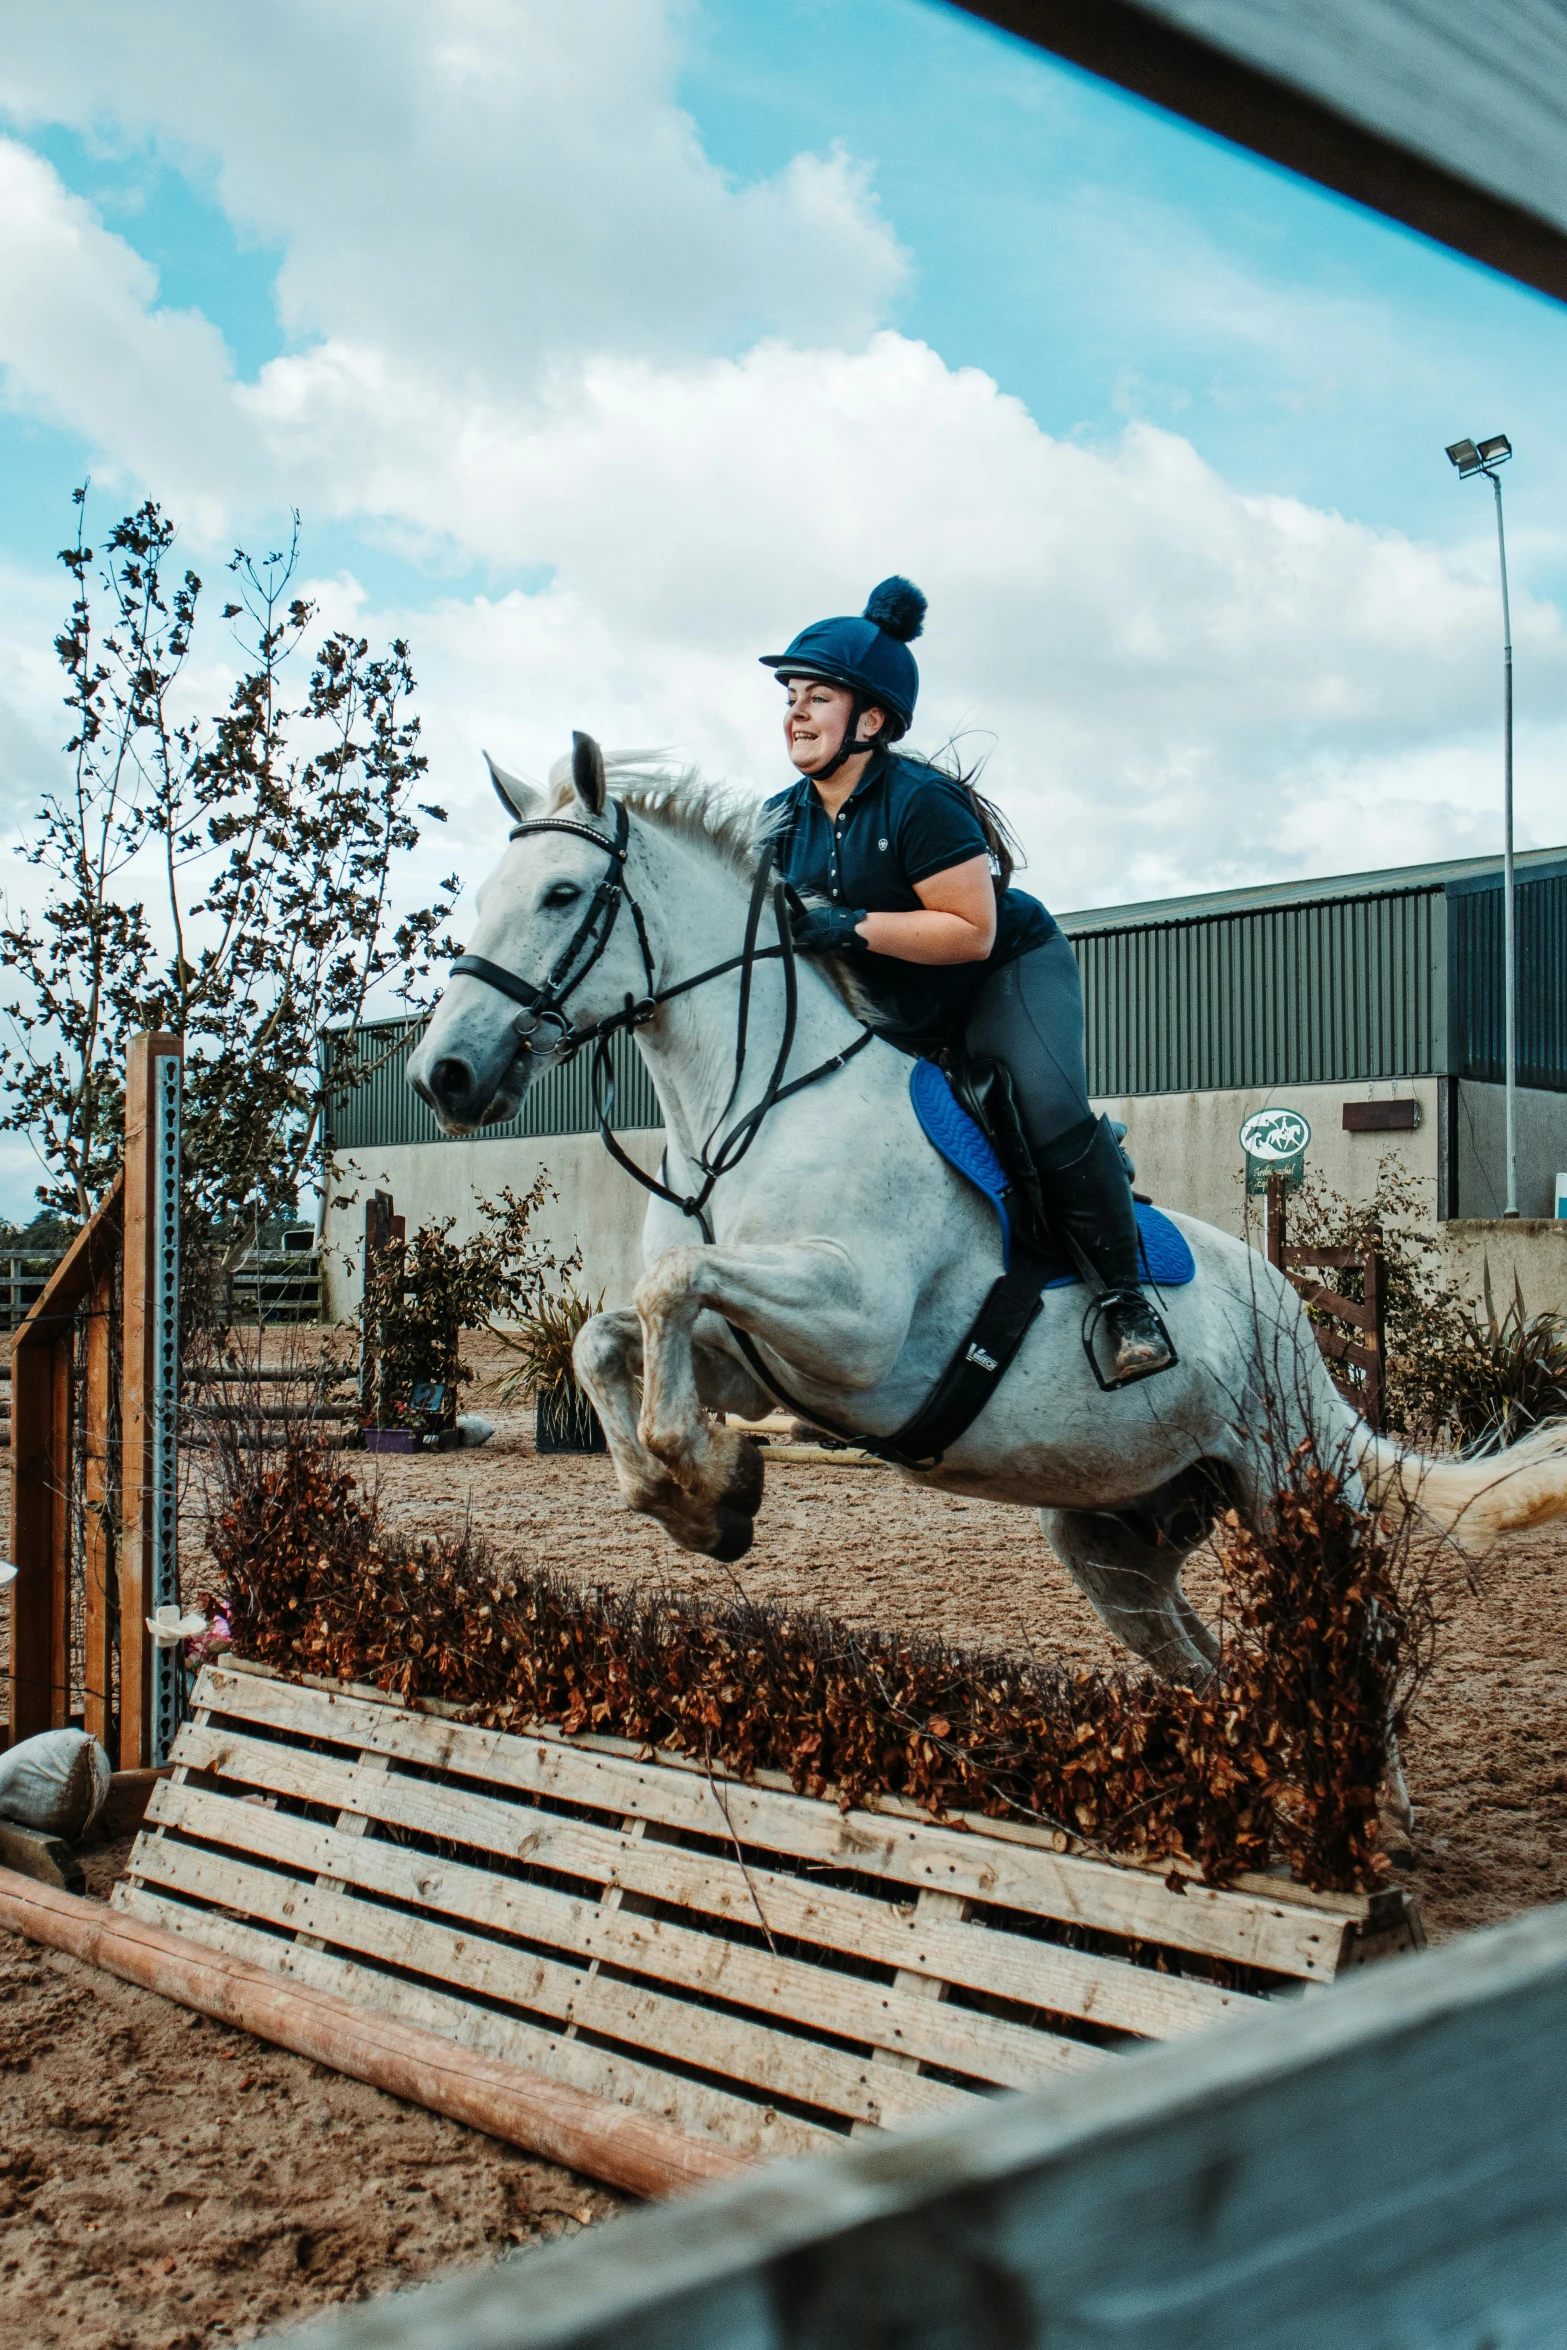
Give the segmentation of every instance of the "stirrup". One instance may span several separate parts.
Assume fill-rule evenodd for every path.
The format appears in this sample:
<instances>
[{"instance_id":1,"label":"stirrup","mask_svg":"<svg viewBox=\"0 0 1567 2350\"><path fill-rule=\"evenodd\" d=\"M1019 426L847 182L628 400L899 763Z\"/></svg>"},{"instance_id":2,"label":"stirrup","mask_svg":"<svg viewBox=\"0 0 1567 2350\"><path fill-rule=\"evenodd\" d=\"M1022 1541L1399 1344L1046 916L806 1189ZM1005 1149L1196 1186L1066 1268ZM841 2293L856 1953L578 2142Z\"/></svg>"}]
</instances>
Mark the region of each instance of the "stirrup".
<instances>
[{"instance_id":1,"label":"stirrup","mask_svg":"<svg viewBox=\"0 0 1567 2350\"><path fill-rule=\"evenodd\" d=\"M1085 1311L1081 1328L1082 1343L1088 1363L1101 1390L1109 1393L1153 1377L1179 1364L1179 1356L1164 1321L1140 1287L1119 1287L1105 1290L1092 1300ZM1136 1307L1138 1319L1144 1322L1150 1359L1107 1378L1101 1369L1095 1347L1105 1315L1113 1308Z\"/></svg>"}]
</instances>

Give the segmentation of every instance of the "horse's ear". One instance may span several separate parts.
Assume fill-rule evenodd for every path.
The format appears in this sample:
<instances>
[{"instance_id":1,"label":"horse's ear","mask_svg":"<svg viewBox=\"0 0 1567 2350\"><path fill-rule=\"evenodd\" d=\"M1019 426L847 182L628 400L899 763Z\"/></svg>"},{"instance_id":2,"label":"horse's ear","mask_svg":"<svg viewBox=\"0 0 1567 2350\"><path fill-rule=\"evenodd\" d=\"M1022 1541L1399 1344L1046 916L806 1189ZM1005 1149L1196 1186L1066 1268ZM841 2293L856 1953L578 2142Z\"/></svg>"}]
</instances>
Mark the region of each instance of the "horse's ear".
<instances>
[{"instance_id":1,"label":"horse's ear","mask_svg":"<svg viewBox=\"0 0 1567 2350\"><path fill-rule=\"evenodd\" d=\"M596 741L590 735L573 730L572 781L577 796L589 813L596 816L602 812L605 804L607 788L603 755Z\"/></svg>"},{"instance_id":2,"label":"horse's ear","mask_svg":"<svg viewBox=\"0 0 1567 2350\"><path fill-rule=\"evenodd\" d=\"M545 797L528 784L503 771L487 752L483 754L493 787L502 804L517 822L529 822L543 811Z\"/></svg>"}]
</instances>

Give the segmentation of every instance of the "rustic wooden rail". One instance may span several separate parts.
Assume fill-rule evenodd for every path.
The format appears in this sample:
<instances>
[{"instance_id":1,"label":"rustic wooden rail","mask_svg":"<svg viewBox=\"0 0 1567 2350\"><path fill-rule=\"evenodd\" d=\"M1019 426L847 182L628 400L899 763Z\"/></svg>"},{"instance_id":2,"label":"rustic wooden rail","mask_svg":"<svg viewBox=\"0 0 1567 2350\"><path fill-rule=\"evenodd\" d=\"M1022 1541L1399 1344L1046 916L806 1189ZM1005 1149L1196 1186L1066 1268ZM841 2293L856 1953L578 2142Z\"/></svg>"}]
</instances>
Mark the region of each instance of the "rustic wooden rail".
<instances>
[{"instance_id":1,"label":"rustic wooden rail","mask_svg":"<svg viewBox=\"0 0 1567 2350\"><path fill-rule=\"evenodd\" d=\"M1437 2344L1552 2350L1567 2337L1567 2065L1567 1907L1558 1906L1289 2006L979 2110L969 2106L906 2139L854 2145L593 2230L575 2242L330 2316L288 2338L293 2350L796 2350L1089 2350L1324 2350L1350 2344L1414 2350Z\"/></svg>"}]
</instances>

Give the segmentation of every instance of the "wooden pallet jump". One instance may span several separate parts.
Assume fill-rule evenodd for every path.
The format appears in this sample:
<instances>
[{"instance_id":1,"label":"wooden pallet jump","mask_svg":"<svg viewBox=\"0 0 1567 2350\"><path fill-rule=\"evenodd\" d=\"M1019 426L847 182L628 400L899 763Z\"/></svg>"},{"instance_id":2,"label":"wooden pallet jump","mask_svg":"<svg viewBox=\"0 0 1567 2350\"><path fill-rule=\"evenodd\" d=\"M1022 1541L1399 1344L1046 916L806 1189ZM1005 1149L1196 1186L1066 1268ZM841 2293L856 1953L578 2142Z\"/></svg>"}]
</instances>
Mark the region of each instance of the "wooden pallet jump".
<instances>
[{"instance_id":1,"label":"wooden pallet jump","mask_svg":"<svg viewBox=\"0 0 1567 2350\"><path fill-rule=\"evenodd\" d=\"M1408 1895L1314 1896L1266 1877L1221 1892L1189 1877L1096 1861L1029 1825L935 1824L909 1806L850 1812L794 1793L778 1775L746 1783L612 1739L494 1732L360 1690L304 1683L229 1664L207 1668L114 1903L142 1919L679 2125L753 2156L818 2150L851 2132L894 2127L984 2094L1102 2066L1137 2043L1202 2030L1421 1939Z\"/></svg>"}]
</instances>

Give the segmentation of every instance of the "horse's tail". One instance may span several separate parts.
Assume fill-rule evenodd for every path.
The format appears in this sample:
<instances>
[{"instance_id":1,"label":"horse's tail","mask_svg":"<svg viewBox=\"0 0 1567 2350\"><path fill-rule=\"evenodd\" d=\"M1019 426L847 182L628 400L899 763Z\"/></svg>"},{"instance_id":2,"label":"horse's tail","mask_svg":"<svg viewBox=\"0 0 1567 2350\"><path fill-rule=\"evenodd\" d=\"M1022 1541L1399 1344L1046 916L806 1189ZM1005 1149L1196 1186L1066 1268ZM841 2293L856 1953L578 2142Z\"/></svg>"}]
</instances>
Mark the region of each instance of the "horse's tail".
<instances>
[{"instance_id":1,"label":"horse's tail","mask_svg":"<svg viewBox=\"0 0 1567 2350\"><path fill-rule=\"evenodd\" d=\"M1404 1451L1373 1434L1363 1421L1358 1421L1349 1442L1372 1506L1412 1505L1473 1558L1482 1558L1502 1534L1567 1516L1567 1420L1543 1425L1501 1452L1474 1459L1439 1459Z\"/></svg>"}]
</instances>

